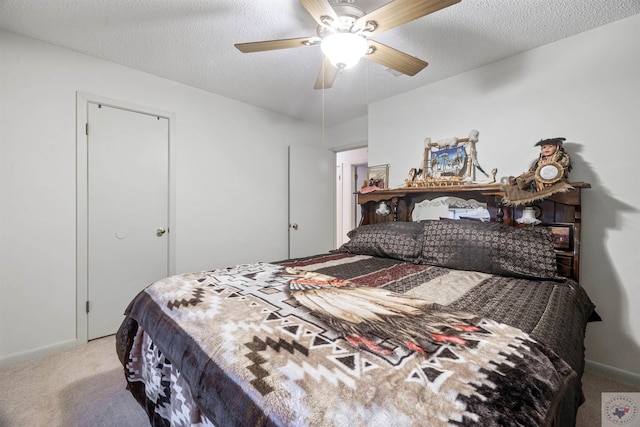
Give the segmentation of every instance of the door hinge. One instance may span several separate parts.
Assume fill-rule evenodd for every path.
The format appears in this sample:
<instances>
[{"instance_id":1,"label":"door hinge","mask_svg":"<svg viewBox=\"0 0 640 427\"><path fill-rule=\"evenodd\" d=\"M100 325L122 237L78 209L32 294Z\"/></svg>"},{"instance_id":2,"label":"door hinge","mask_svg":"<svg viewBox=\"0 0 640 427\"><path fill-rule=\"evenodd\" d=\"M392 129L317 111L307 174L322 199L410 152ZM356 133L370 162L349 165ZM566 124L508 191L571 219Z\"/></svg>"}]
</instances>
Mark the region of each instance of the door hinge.
<instances>
[{"instance_id":1,"label":"door hinge","mask_svg":"<svg viewBox=\"0 0 640 427\"><path fill-rule=\"evenodd\" d=\"M85 125L85 133L88 137L88 121Z\"/></svg>"},{"instance_id":2,"label":"door hinge","mask_svg":"<svg viewBox=\"0 0 640 427\"><path fill-rule=\"evenodd\" d=\"M90 309L90 305L88 299L86 302L86 313L89 313Z\"/></svg>"}]
</instances>

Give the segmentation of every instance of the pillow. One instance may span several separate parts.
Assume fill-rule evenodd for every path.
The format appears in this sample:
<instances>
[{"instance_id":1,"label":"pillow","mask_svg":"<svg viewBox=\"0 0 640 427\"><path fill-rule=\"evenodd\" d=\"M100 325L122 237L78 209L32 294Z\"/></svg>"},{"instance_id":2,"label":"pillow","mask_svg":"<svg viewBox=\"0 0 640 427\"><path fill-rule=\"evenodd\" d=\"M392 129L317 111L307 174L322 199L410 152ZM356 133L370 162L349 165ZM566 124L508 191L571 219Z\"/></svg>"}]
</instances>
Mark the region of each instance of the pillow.
<instances>
[{"instance_id":1,"label":"pillow","mask_svg":"<svg viewBox=\"0 0 640 427\"><path fill-rule=\"evenodd\" d=\"M493 223L464 220L462 221L424 221L421 263L462 270L470 270L506 276L560 280L557 270L556 258L550 229L546 227L534 227L520 228Z\"/></svg>"},{"instance_id":2,"label":"pillow","mask_svg":"<svg viewBox=\"0 0 640 427\"><path fill-rule=\"evenodd\" d=\"M419 262L421 251L421 242L423 231L423 224L415 222L387 222L383 223L364 225L352 230L347 235L351 239L340 247L338 251L364 255L368 255L380 257L392 258L415 263Z\"/></svg>"}]
</instances>

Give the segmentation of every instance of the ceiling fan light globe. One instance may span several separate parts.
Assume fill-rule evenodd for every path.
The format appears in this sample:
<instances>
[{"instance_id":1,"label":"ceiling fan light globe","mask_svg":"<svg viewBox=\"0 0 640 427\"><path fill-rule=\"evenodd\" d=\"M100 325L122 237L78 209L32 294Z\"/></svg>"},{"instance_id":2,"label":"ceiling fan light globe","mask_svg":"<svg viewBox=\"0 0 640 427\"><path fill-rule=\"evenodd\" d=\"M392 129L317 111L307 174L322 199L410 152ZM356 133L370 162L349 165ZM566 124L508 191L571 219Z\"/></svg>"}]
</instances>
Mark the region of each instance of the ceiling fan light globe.
<instances>
[{"instance_id":1,"label":"ceiling fan light globe","mask_svg":"<svg viewBox=\"0 0 640 427\"><path fill-rule=\"evenodd\" d=\"M357 34L346 32L337 32L327 36L322 40L321 47L322 50L332 64L339 69L350 68L356 65L360 59L367 53L369 47L366 39L362 36Z\"/></svg>"}]
</instances>

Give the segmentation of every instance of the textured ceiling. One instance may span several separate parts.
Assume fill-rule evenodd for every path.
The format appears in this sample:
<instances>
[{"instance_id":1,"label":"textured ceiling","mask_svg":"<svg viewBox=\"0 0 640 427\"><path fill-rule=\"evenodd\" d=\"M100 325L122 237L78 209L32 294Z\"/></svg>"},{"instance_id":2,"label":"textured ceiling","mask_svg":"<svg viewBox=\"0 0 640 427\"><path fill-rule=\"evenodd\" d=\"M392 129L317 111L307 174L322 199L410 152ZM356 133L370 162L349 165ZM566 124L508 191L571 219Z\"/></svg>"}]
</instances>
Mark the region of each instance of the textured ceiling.
<instances>
[{"instance_id":1,"label":"textured ceiling","mask_svg":"<svg viewBox=\"0 0 640 427\"><path fill-rule=\"evenodd\" d=\"M375 40L429 62L429 66L414 77L394 75L378 64L363 59L356 67L341 72L332 88L324 91L312 90L322 59L319 46L243 54L234 47L235 43L315 35L316 23L297 0L0 0L0 24L1 28L110 61L311 122L329 126L364 115L368 104L590 29L640 12L640 0L467 0L376 36ZM384 4L387 0L341 0L356 4L368 12Z\"/></svg>"}]
</instances>

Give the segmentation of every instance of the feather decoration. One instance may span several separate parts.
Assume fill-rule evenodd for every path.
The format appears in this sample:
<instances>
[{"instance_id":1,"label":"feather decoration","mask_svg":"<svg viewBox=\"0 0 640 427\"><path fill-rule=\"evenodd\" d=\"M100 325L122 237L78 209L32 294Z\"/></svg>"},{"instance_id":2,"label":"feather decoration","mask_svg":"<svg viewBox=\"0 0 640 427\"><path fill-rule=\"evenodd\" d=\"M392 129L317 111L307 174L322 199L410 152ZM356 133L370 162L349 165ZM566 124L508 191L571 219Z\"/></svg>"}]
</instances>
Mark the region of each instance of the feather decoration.
<instances>
[{"instance_id":1,"label":"feather decoration","mask_svg":"<svg viewBox=\"0 0 640 427\"><path fill-rule=\"evenodd\" d=\"M364 345L377 353L389 353L372 343L377 339L392 340L410 349L424 353L432 353L443 344L466 345L468 340L461 336L482 331L476 326L480 320L475 314L450 310L443 306L415 297L396 293L385 289L359 286L347 281L316 273L288 268L286 273L292 277L289 286L290 293L299 303L336 330L344 335L349 342L357 346Z\"/></svg>"}]
</instances>

